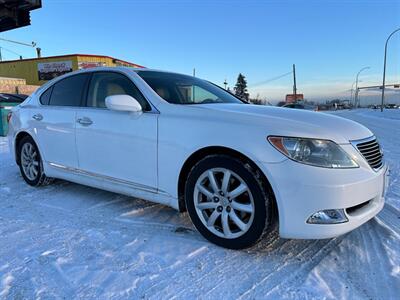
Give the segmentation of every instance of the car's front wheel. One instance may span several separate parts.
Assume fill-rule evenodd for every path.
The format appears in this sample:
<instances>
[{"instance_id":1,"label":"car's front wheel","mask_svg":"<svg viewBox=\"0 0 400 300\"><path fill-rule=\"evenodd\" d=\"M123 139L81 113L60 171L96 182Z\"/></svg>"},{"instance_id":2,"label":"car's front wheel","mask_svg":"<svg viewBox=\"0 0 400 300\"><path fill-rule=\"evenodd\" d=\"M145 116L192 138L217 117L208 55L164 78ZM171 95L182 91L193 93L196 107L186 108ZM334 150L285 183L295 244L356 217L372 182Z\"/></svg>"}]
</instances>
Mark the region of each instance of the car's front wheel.
<instances>
[{"instance_id":1,"label":"car's front wheel","mask_svg":"<svg viewBox=\"0 0 400 300\"><path fill-rule=\"evenodd\" d=\"M21 174L24 179L29 185L34 186L38 186L47 184L51 182L51 178L46 177L43 171L43 166L39 150L33 139L29 136L25 136L19 143L18 151L19 155L19 165Z\"/></svg>"},{"instance_id":2,"label":"car's front wheel","mask_svg":"<svg viewBox=\"0 0 400 300\"><path fill-rule=\"evenodd\" d=\"M185 201L188 212L194 225L205 238L214 243L223 247L234 249L240 249L248 247L257 242L264 233L271 230L272 209L271 196L261 179L259 171L239 159L224 155L210 155L198 162L191 170L185 188Z\"/></svg>"}]
</instances>

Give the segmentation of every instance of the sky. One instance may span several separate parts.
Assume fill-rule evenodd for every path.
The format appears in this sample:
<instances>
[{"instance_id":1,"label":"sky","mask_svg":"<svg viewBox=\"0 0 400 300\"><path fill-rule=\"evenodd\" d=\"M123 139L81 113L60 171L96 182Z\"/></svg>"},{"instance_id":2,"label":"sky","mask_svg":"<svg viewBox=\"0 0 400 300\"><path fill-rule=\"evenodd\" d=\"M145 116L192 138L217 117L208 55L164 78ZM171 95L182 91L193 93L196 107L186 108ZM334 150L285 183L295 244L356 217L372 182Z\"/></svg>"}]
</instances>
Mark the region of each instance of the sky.
<instances>
[{"instance_id":1,"label":"sky","mask_svg":"<svg viewBox=\"0 0 400 300\"><path fill-rule=\"evenodd\" d=\"M365 66L371 67L360 74L360 86L382 84L384 46L387 36L394 30L400 27L400 1L379 0L373 1L341 0L309 1L248 1L202 0L195 1L169 0L160 1L86 0L42 0L42 8L31 12L31 26L0 33L0 37L25 42L35 41L42 50L42 56L49 56L76 53L108 55L152 68L190 74L196 69L196 76L212 81L222 86L225 78L232 89L240 72L246 76L251 96L274 102L284 99L285 95L292 92L293 80L291 73L273 81L272 79L292 71L292 64L296 64L298 93L303 93L306 98L312 100L325 100L350 97L350 90L358 71ZM387 60L387 83L400 82L400 31L389 42ZM3 59L18 59L10 50L26 57L35 57L34 49L0 41ZM379 97L379 91L361 92L360 97ZM400 93L388 90L389 97L400 99Z\"/></svg>"}]
</instances>

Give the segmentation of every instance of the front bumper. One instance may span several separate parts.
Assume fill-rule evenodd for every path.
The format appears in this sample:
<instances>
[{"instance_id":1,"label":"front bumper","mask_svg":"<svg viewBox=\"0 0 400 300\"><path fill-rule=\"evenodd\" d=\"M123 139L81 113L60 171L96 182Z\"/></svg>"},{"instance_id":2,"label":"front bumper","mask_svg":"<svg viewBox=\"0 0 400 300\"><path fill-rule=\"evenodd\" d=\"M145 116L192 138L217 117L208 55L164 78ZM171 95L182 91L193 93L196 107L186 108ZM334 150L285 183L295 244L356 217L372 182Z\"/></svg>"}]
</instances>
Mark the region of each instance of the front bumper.
<instances>
[{"instance_id":1,"label":"front bumper","mask_svg":"<svg viewBox=\"0 0 400 300\"><path fill-rule=\"evenodd\" d=\"M358 227L378 214L384 205L385 187L388 183L388 169L386 165L376 172L368 166L351 169L329 169L310 166L288 160L280 163L270 164L266 163L262 164L264 171L272 186L277 202L279 214L279 232L281 237L286 238L311 239L330 238L346 233ZM348 222L335 224L312 224L306 223L310 216L319 211L328 209L344 209Z\"/></svg>"}]
</instances>

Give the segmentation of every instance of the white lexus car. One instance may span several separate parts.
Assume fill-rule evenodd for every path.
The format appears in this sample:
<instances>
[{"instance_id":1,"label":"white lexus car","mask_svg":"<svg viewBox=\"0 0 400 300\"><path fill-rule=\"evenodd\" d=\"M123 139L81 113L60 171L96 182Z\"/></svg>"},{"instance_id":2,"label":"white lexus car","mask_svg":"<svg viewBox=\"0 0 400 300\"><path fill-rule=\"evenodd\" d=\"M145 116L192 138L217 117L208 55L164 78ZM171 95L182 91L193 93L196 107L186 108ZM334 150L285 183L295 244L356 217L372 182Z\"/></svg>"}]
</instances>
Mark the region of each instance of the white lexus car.
<instances>
[{"instance_id":1,"label":"white lexus car","mask_svg":"<svg viewBox=\"0 0 400 300\"><path fill-rule=\"evenodd\" d=\"M45 84L21 104L13 109L9 116L9 143L23 178L29 185L36 186L50 183L54 177L167 205L182 212L187 210L194 225L205 238L218 245L234 249L249 247L274 228L278 223L280 236L284 238L317 239L338 236L356 228L375 216L383 207L388 172L378 141L370 130L355 122L327 114L248 104L210 82L186 75L145 69L117 68L97 68L71 73L57 78Z\"/></svg>"}]
</instances>

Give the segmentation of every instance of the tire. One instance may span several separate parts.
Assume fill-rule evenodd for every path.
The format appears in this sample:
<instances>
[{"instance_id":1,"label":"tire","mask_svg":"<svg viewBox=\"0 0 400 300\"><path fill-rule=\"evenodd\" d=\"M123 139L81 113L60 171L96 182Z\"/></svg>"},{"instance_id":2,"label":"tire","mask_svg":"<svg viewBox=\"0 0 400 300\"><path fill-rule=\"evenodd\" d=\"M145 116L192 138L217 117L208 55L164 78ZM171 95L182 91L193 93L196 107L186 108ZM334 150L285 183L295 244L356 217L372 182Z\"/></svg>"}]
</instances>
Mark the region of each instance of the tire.
<instances>
[{"instance_id":1,"label":"tire","mask_svg":"<svg viewBox=\"0 0 400 300\"><path fill-rule=\"evenodd\" d=\"M273 212L272 205L272 196L262 179L260 172L241 160L225 155L210 155L198 162L189 173L185 188L185 200L188 213L195 227L209 241L223 247L233 249L241 249L249 247L254 244L265 234L273 230L271 221Z\"/></svg>"},{"instance_id":2,"label":"tire","mask_svg":"<svg viewBox=\"0 0 400 300\"><path fill-rule=\"evenodd\" d=\"M18 145L19 163L20 172L26 183L32 186L37 186L46 185L52 182L52 178L46 177L43 171L43 165L39 150L33 139L29 136L24 136Z\"/></svg>"}]
</instances>

